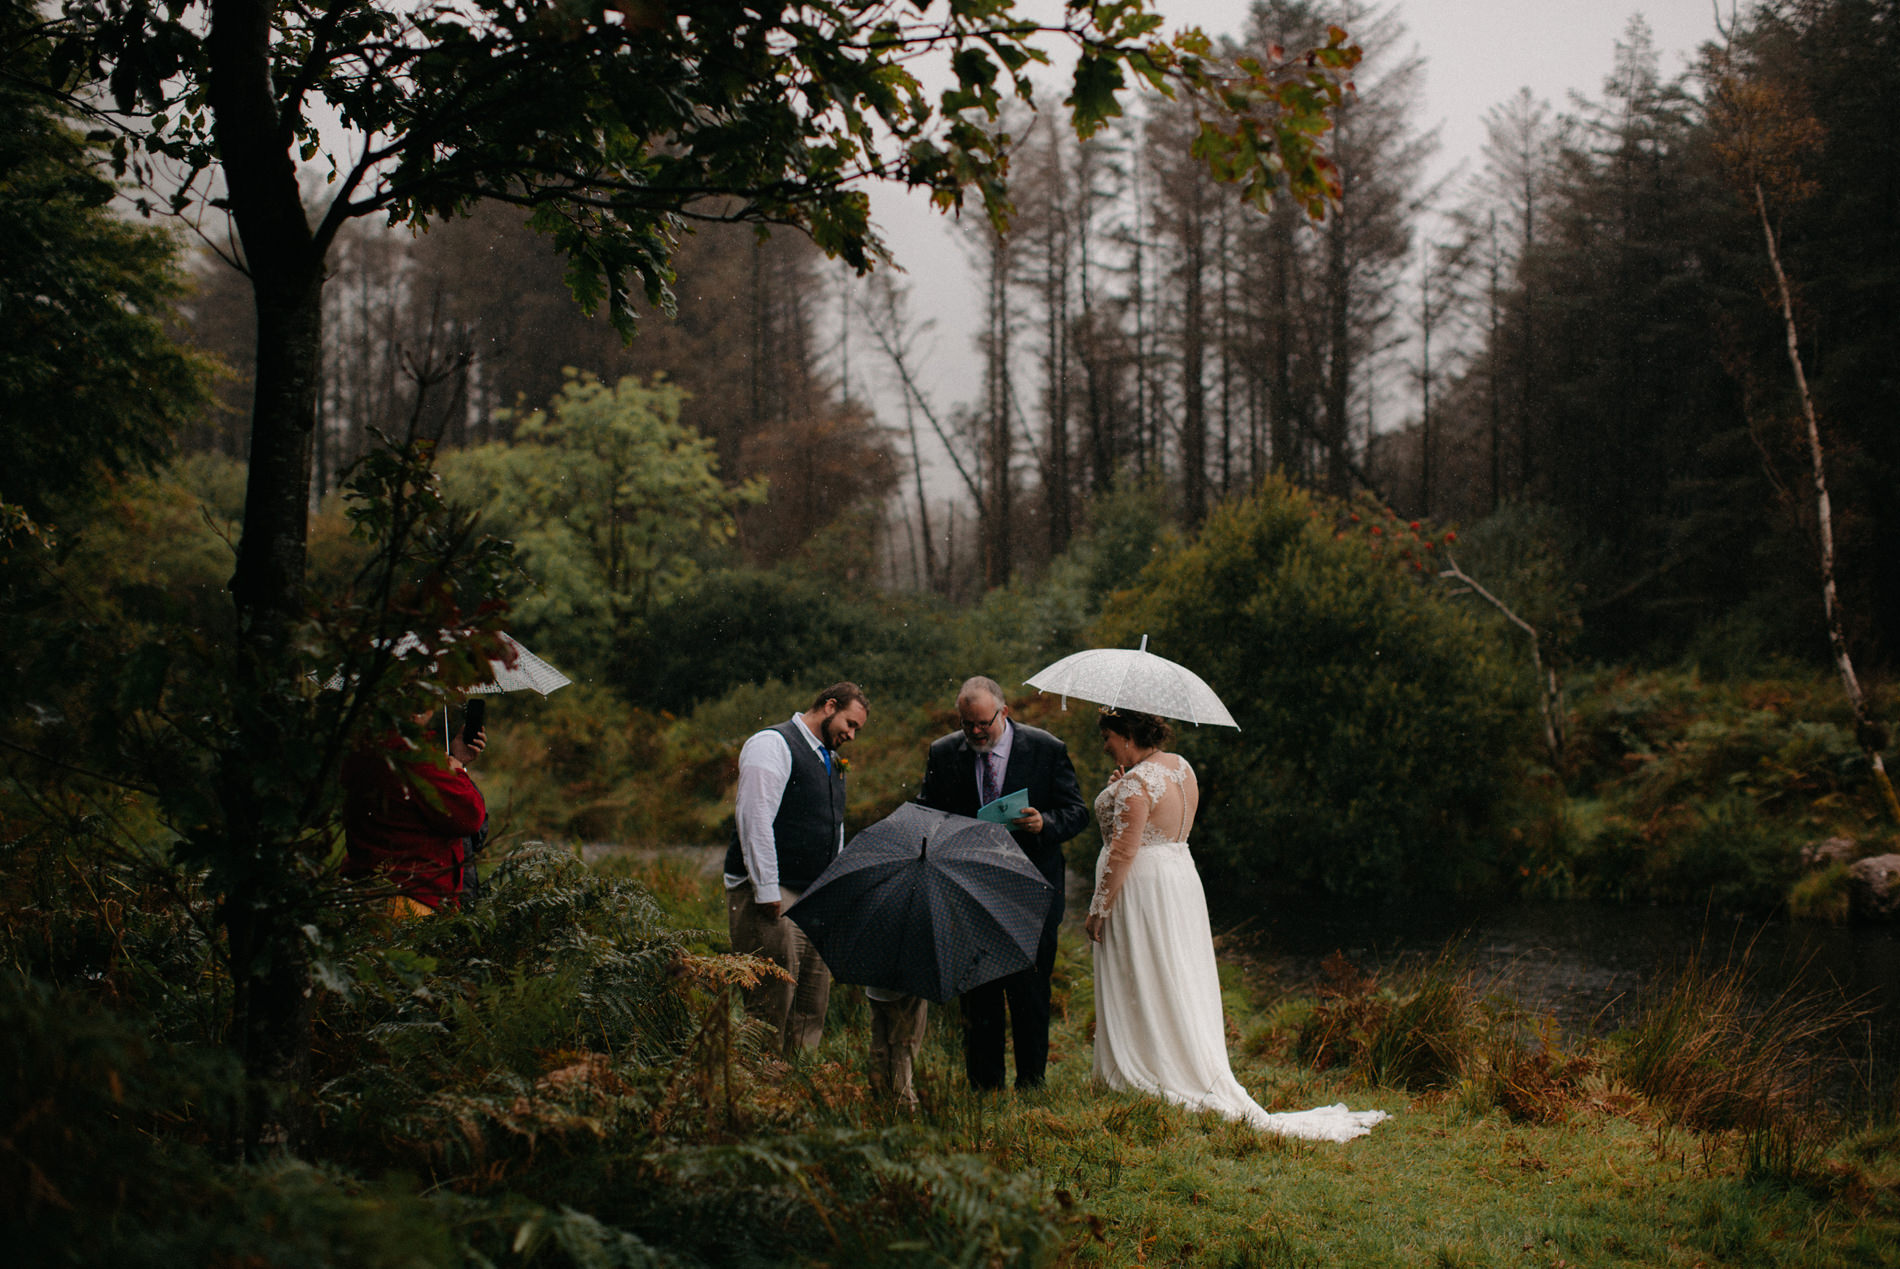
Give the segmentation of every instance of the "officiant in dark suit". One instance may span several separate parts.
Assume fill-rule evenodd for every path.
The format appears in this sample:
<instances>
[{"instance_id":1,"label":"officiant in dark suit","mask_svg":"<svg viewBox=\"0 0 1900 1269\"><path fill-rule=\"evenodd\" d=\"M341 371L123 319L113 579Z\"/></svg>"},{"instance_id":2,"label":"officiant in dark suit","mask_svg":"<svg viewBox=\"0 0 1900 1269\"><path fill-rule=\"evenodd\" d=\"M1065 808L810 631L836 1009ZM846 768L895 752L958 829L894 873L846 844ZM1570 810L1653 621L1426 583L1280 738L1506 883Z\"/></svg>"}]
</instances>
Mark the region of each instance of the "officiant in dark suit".
<instances>
[{"instance_id":1,"label":"officiant in dark suit","mask_svg":"<svg viewBox=\"0 0 1900 1269\"><path fill-rule=\"evenodd\" d=\"M1044 730L1012 722L1000 685L986 677L972 677L961 686L956 703L961 729L931 744L918 803L953 814L975 816L980 807L1008 793L1026 790L1029 805L1011 825L1013 839L1056 890L1033 967L966 992L960 998L965 1030L966 1073L973 1088L1001 1088L1005 1081L1005 1033L1013 1035L1017 1088L1041 1087L1046 1074L1051 982L1058 930L1064 911L1064 860L1062 844L1085 828L1089 814L1064 742Z\"/></svg>"}]
</instances>

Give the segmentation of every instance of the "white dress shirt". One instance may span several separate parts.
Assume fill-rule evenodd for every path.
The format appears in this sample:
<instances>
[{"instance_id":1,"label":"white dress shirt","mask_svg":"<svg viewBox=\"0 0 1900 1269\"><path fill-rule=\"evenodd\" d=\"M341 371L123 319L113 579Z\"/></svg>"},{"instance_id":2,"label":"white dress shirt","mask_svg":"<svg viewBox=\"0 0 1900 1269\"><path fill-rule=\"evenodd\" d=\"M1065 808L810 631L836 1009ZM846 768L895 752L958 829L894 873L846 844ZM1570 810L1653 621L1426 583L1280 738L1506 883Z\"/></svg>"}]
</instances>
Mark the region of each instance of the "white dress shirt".
<instances>
[{"instance_id":1,"label":"white dress shirt","mask_svg":"<svg viewBox=\"0 0 1900 1269\"><path fill-rule=\"evenodd\" d=\"M734 814L742 855L749 875L724 874L725 887L731 890L751 880L755 902L762 904L781 901L774 824L792 771L792 757L783 733L767 728L750 737L740 752ZM823 762L825 747L797 713L791 716L797 730ZM842 849L844 828L840 823L838 845Z\"/></svg>"}]
</instances>

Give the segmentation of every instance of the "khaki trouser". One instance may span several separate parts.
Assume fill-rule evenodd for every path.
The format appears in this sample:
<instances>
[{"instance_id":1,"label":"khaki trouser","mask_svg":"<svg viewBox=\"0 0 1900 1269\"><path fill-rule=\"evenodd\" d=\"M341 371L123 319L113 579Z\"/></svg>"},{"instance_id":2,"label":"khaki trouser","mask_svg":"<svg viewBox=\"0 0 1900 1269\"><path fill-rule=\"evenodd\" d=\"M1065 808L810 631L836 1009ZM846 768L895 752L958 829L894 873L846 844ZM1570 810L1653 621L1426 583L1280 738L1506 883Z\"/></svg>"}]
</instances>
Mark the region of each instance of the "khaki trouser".
<instances>
[{"instance_id":1,"label":"khaki trouser","mask_svg":"<svg viewBox=\"0 0 1900 1269\"><path fill-rule=\"evenodd\" d=\"M727 891L729 935L734 953L763 955L792 976L791 982L773 978L746 993L746 1010L751 1017L769 1023L779 1032L782 1053L789 1059L798 1048L813 1049L820 1043L831 982L830 972L801 929L782 915L772 920L754 900L754 890L750 880ZM798 892L781 888L780 914L798 898Z\"/></svg>"},{"instance_id":2,"label":"khaki trouser","mask_svg":"<svg viewBox=\"0 0 1900 1269\"><path fill-rule=\"evenodd\" d=\"M928 1002L921 997L907 996L893 1001L869 1000L872 1016L872 1033L870 1053L870 1075L874 1093L908 1107L918 1105L913 1079L914 1062L925 1034Z\"/></svg>"}]
</instances>

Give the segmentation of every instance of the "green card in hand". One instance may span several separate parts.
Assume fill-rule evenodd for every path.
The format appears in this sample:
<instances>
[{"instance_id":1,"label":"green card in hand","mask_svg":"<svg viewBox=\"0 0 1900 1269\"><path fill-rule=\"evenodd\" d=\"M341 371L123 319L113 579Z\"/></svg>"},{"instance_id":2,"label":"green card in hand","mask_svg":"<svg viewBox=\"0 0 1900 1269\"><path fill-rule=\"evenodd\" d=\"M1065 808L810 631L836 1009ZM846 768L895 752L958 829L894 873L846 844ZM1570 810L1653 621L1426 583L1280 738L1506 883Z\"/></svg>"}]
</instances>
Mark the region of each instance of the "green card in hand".
<instances>
[{"instance_id":1,"label":"green card in hand","mask_svg":"<svg viewBox=\"0 0 1900 1269\"><path fill-rule=\"evenodd\" d=\"M978 810L977 818L984 821L1008 825L1021 816L1028 807L1027 789L1020 789L997 798Z\"/></svg>"}]
</instances>

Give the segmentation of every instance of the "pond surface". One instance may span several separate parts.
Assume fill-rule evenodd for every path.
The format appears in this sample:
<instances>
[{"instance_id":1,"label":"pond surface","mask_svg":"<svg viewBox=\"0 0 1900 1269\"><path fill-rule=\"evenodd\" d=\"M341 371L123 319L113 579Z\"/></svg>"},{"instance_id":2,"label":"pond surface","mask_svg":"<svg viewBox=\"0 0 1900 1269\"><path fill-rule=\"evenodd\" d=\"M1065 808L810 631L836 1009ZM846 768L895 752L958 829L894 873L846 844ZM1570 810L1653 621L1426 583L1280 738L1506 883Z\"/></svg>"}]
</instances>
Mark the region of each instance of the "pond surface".
<instances>
[{"instance_id":1,"label":"pond surface","mask_svg":"<svg viewBox=\"0 0 1900 1269\"><path fill-rule=\"evenodd\" d=\"M1645 986L1699 956L1704 965L1744 964L1753 994L1764 1003L1786 990L1840 993L1868 1012L1849 1056L1872 1063L1872 1076L1885 1088L1900 1072L1900 931L1891 926L1834 926L1712 915L1694 908L1579 902L1478 903L1434 900L1379 905L1281 900L1260 903L1253 916L1231 907L1215 920L1236 944L1258 957L1291 988L1319 981L1322 961L1336 950L1366 970L1387 970L1431 959L1450 946L1487 987L1501 991L1537 1013L1552 1015L1568 1034L1606 1034L1626 1019Z\"/></svg>"}]
</instances>

